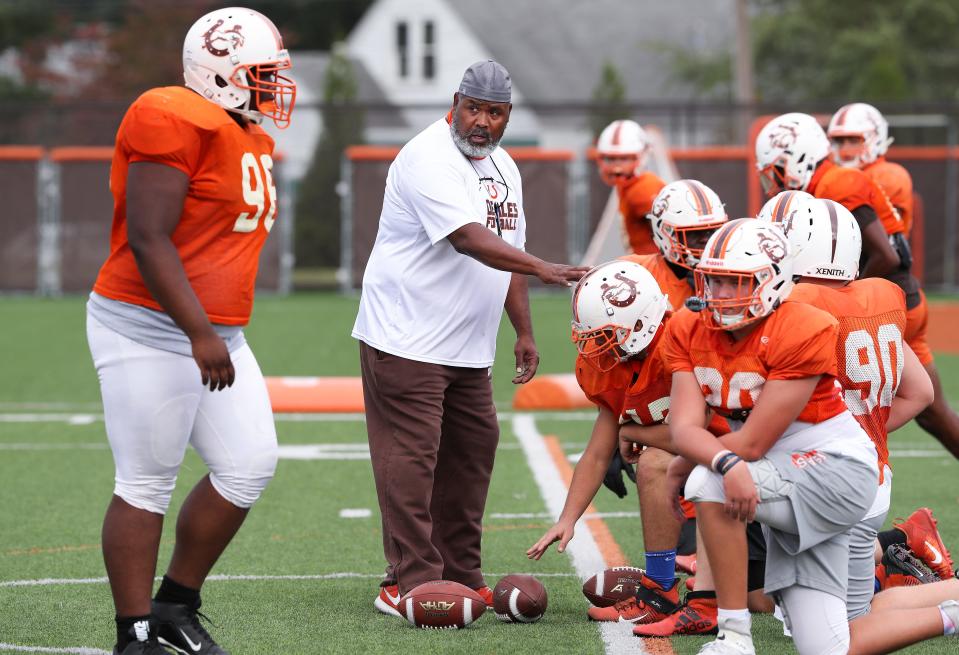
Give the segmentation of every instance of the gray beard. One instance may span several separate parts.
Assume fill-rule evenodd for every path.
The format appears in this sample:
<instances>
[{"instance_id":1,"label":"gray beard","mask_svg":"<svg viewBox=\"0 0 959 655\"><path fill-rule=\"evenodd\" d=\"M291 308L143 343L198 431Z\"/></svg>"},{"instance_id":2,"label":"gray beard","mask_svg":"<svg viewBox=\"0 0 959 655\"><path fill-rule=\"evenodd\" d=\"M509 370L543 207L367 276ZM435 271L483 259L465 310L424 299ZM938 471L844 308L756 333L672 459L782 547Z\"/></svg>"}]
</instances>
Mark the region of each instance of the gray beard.
<instances>
[{"instance_id":1,"label":"gray beard","mask_svg":"<svg viewBox=\"0 0 959 655\"><path fill-rule=\"evenodd\" d=\"M457 124L455 118L450 122L450 132L452 139L457 147L465 156L480 159L488 156L499 146L499 140L491 140L484 146L476 146L469 142L468 138L461 137L457 131Z\"/></svg>"}]
</instances>

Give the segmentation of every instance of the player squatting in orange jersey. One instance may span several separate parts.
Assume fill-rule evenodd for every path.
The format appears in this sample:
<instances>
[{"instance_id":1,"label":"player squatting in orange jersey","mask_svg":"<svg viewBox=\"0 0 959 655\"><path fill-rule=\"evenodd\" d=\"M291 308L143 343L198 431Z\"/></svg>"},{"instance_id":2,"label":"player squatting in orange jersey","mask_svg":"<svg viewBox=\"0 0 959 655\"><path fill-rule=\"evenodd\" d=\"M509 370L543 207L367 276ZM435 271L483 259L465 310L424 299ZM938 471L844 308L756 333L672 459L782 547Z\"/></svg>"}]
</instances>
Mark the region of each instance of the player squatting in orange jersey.
<instances>
[{"instance_id":1,"label":"player squatting in orange jersey","mask_svg":"<svg viewBox=\"0 0 959 655\"><path fill-rule=\"evenodd\" d=\"M765 382L772 379L786 380L821 376L808 402L797 417L799 421L818 423L842 413L846 408L835 383L836 375L835 350L837 323L833 317L813 306L788 300L771 314L763 319L751 333L737 342L725 332L707 327L701 315L684 308L676 313L668 325L663 346L663 356L670 372L685 371L694 372L709 406L725 417L744 417L753 407Z\"/></svg>"},{"instance_id":2,"label":"player squatting in orange jersey","mask_svg":"<svg viewBox=\"0 0 959 655\"><path fill-rule=\"evenodd\" d=\"M869 278L852 282L842 287L834 288L808 283L797 284L789 296L790 301L807 303L827 312L838 320L836 347L837 378L843 388L846 405L875 445L879 456L880 483L883 479L884 468L889 462L886 425L894 396L899 385L903 362L903 335L906 323L905 297L901 289L893 283L879 278Z\"/></svg>"},{"instance_id":3,"label":"player squatting in orange jersey","mask_svg":"<svg viewBox=\"0 0 959 655\"><path fill-rule=\"evenodd\" d=\"M183 86L152 89L139 97L129 109L119 128L111 170L110 186L115 201L110 254L99 273L93 290L106 297L159 310L163 310L145 286L127 238L126 203L128 166L135 162L151 162L175 167L191 178L181 217L171 237L195 293L211 322L226 325L246 325L251 314L259 255L275 219L276 193L272 178L274 140L255 123L242 128L222 108Z\"/></svg>"}]
</instances>

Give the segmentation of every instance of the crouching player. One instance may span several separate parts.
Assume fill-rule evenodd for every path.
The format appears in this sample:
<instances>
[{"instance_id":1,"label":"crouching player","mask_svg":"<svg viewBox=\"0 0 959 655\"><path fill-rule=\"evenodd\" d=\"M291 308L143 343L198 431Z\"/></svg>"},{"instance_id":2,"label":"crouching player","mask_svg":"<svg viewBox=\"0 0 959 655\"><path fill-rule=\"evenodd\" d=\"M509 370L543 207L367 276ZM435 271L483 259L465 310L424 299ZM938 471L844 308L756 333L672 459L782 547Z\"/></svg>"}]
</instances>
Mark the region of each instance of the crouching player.
<instances>
[{"instance_id":1,"label":"crouching player","mask_svg":"<svg viewBox=\"0 0 959 655\"><path fill-rule=\"evenodd\" d=\"M576 366L577 379L589 398L598 405L599 410L588 445L576 466L564 508L557 522L526 553L532 559L539 559L553 542L559 542L558 549L562 553L574 535L574 526L596 494L619 443L620 419L627 410L647 431L646 438L650 445L663 448L669 445L668 429L663 423L669 404L669 380L658 352L664 325L669 317L669 303L653 276L643 267L631 261L617 260L596 267L579 281L573 295L573 339L579 351ZM647 551L647 573L638 597L609 608L590 608L590 618L596 620L618 620L620 616L631 622L659 620L677 609L679 600L673 562L655 555L675 547L678 530L668 528L664 531L644 530L644 541ZM664 497L659 514L676 523L668 514L672 500ZM644 523L647 506L643 503Z\"/></svg>"},{"instance_id":2,"label":"crouching player","mask_svg":"<svg viewBox=\"0 0 959 655\"><path fill-rule=\"evenodd\" d=\"M788 244L780 228L760 222L740 218L713 235L697 274L697 289L706 302L707 314L678 313L667 330L663 353L673 374L671 432L675 447L684 456L671 464L670 481L682 481L695 464L699 464L686 481L686 494L697 502L698 519L714 574L719 605L719 639L704 646L702 653L754 653L745 601L745 541L741 521L755 519L766 526L768 554L765 591L778 596L800 653L846 653L850 647L846 605L850 529L864 518L877 496L878 456L874 445L846 408L836 383L835 353L837 328L835 319L810 305L784 300L791 291L792 266ZM734 420L734 431L718 440L702 429L695 417L708 406ZM944 627L937 608L926 608L935 613L940 630ZM959 606L943 604L945 611L959 612Z\"/></svg>"}]
</instances>

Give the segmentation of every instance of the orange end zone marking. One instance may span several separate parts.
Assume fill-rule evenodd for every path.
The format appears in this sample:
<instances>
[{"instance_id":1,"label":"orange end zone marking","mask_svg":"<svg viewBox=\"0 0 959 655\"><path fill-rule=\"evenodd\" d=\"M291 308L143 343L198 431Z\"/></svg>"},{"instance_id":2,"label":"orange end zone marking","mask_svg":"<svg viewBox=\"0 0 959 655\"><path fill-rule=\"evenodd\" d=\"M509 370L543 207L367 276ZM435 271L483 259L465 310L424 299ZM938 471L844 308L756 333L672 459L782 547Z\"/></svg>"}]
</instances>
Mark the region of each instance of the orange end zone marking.
<instances>
[{"instance_id":1,"label":"orange end zone marking","mask_svg":"<svg viewBox=\"0 0 959 655\"><path fill-rule=\"evenodd\" d=\"M600 518L591 518L584 521L591 533L608 567L623 566L630 565L627 558L612 535L604 520ZM573 474L573 469L564 452L556 435L544 435L543 440L549 453L568 490ZM644 651L653 655L676 655L669 638L643 638L642 642ZM591 502L585 513L596 514L597 510Z\"/></svg>"}]
</instances>

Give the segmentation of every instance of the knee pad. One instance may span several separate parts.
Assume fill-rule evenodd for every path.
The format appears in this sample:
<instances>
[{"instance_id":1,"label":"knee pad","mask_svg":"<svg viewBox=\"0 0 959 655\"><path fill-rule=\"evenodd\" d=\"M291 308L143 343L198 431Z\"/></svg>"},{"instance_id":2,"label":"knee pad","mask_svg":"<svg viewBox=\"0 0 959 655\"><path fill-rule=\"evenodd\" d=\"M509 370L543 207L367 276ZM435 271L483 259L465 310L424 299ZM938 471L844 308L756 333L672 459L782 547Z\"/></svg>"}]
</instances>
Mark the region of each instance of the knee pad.
<instances>
[{"instance_id":1,"label":"knee pad","mask_svg":"<svg viewBox=\"0 0 959 655\"><path fill-rule=\"evenodd\" d=\"M234 466L229 470L211 470L209 477L214 488L222 497L235 506L246 509L251 507L259 498L274 474L278 458L278 449L275 444L270 448L265 450L246 462L234 462Z\"/></svg>"},{"instance_id":2,"label":"knee pad","mask_svg":"<svg viewBox=\"0 0 959 655\"><path fill-rule=\"evenodd\" d=\"M114 494L133 507L162 515L166 514L176 482L175 472L172 476L144 476L136 480L121 480L118 476L115 480Z\"/></svg>"},{"instance_id":3,"label":"knee pad","mask_svg":"<svg viewBox=\"0 0 959 655\"><path fill-rule=\"evenodd\" d=\"M700 464L691 473L684 487L684 497L691 502L724 502L725 498L724 488L721 475L710 470Z\"/></svg>"}]
</instances>

